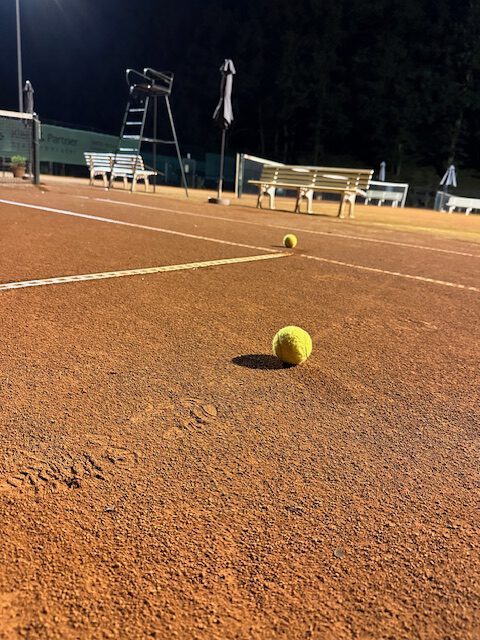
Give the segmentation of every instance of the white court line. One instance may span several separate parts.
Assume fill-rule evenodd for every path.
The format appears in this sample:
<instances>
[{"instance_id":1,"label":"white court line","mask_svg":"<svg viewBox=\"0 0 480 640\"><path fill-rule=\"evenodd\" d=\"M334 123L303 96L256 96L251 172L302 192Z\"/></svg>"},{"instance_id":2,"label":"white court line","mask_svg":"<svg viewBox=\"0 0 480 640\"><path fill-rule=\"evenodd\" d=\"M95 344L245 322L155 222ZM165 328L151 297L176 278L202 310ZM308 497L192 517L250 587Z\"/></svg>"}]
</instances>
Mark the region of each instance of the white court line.
<instances>
[{"instance_id":1,"label":"white court line","mask_svg":"<svg viewBox=\"0 0 480 640\"><path fill-rule=\"evenodd\" d=\"M468 290L480 293L480 289L472 286L455 283L419 276L390 271L377 268L371 267L323 258L306 254L300 254L303 258L311 259L327 263L338 265L345 267L368 271L404 278L416 280L424 282L456 288Z\"/></svg>"},{"instance_id":2,"label":"white court line","mask_svg":"<svg viewBox=\"0 0 480 640\"><path fill-rule=\"evenodd\" d=\"M168 229L144 225L113 219L59 209L7 200L0 199L0 203L15 206L49 212L69 216L76 217L136 228L163 233L194 239L212 242L227 245L275 253L277 250L270 247L264 247L240 243L209 237L181 232Z\"/></svg>"},{"instance_id":3,"label":"white court line","mask_svg":"<svg viewBox=\"0 0 480 640\"><path fill-rule=\"evenodd\" d=\"M345 234L299 228L288 226L240 220L223 217L178 210L161 207L156 207L149 205L143 205L117 200L102 198L92 198L88 196L74 196L78 198L110 203L120 205L154 210L177 214L230 222L238 224L244 224L299 232L332 237L342 238L365 242L384 244L396 246L457 255L475 258L480 258L480 255L440 248L388 240Z\"/></svg>"},{"instance_id":4,"label":"white court line","mask_svg":"<svg viewBox=\"0 0 480 640\"><path fill-rule=\"evenodd\" d=\"M0 284L0 291L24 288L84 281L114 278L137 275L154 274L162 272L170 272L174 271L198 269L207 267L250 262L286 257L292 255L288 253L275 253L271 254L236 258L224 259L164 266L109 272L84 274L49 278L26 281L22 281Z\"/></svg>"},{"instance_id":5,"label":"white court line","mask_svg":"<svg viewBox=\"0 0 480 640\"><path fill-rule=\"evenodd\" d=\"M274 249L243 244L201 236L154 227L121 221L113 219L72 212L67 210L63 210L5 200L0 199L0 203L8 204L71 216L137 228L197 239L206 240L219 243L276 253ZM452 287L480 292L478 288L466 285L454 283L417 276L370 267L323 258L306 254L297 254L302 257L328 263L369 271L390 275Z\"/></svg>"}]
</instances>

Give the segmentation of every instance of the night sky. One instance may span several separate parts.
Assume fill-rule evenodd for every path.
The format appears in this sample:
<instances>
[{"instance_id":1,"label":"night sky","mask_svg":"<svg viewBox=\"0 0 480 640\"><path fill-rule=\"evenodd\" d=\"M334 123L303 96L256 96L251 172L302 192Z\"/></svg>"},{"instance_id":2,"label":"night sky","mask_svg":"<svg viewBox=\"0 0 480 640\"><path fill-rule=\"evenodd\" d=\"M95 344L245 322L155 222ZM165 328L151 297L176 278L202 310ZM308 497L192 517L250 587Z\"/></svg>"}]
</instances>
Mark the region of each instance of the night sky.
<instances>
[{"instance_id":1,"label":"night sky","mask_svg":"<svg viewBox=\"0 0 480 640\"><path fill-rule=\"evenodd\" d=\"M377 167L382 159L401 181L412 170L442 174L448 162L478 170L480 166L480 2L476 0L222 0L21 0L23 77L34 85L36 110L42 121L78 125L117 135L128 95L123 73L128 66L141 69L146 66L175 72L172 102L180 143L189 150L218 150L218 133L211 122L218 95L220 78L218 68L225 58L233 58L237 70L233 94L235 121L228 138L229 148L289 162ZM0 0L0 108L17 110L15 0Z\"/></svg>"},{"instance_id":2,"label":"night sky","mask_svg":"<svg viewBox=\"0 0 480 640\"><path fill-rule=\"evenodd\" d=\"M20 0L23 67L23 79L31 81L35 90L35 108L42 119L89 126L111 133L118 133L126 97L124 72L127 67L140 68L147 66L175 71L182 49L178 45L188 34L189 15L195 0L48 0ZM15 0L0 0L0 108L18 110L17 83ZM220 59L211 62L219 65L223 57L223 51ZM177 46L172 47L172 39L177 40Z\"/></svg>"}]
</instances>

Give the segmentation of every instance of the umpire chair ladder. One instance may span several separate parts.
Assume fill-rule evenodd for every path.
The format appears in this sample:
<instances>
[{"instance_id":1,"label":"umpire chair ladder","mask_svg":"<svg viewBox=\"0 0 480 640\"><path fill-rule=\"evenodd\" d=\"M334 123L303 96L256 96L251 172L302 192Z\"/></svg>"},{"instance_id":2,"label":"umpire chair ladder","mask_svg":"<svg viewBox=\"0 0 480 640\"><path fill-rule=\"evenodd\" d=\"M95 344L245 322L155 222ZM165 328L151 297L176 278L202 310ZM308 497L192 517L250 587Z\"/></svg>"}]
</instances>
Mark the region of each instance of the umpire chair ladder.
<instances>
[{"instance_id":1,"label":"umpire chair ladder","mask_svg":"<svg viewBox=\"0 0 480 640\"><path fill-rule=\"evenodd\" d=\"M117 161L117 158L123 154L134 154L138 157L135 162L134 171L143 143L151 143L153 147L153 167L156 171L156 150L157 144L175 144L181 176L186 195L188 198L188 188L169 99L172 89L174 74L170 72L162 72L149 68L144 68L142 72L131 69L126 69L126 80L129 87L129 95L124 115L118 145L113 160L113 169ZM157 139L158 99L165 99L165 104L173 139L169 140ZM153 137L145 137L144 135L149 107L153 102ZM109 182L109 188L111 188L115 173L112 171ZM154 192L156 187L156 180L154 180ZM134 187L134 182L132 181L132 192Z\"/></svg>"}]
</instances>

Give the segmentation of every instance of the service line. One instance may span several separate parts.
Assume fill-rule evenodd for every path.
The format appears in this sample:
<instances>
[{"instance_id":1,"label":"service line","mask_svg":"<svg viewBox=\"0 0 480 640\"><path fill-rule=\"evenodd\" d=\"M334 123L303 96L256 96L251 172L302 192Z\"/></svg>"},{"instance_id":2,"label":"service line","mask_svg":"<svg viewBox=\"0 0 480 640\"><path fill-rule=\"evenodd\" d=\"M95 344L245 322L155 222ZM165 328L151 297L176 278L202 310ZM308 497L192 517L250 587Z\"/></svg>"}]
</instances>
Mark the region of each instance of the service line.
<instances>
[{"instance_id":1,"label":"service line","mask_svg":"<svg viewBox=\"0 0 480 640\"><path fill-rule=\"evenodd\" d=\"M316 260L322 262L341 266L351 268L373 272L409 279L456 288L468 290L480 293L480 289L472 286L455 283L414 275L397 272L371 267L324 258L307 254L299 254L304 258Z\"/></svg>"},{"instance_id":2,"label":"service line","mask_svg":"<svg viewBox=\"0 0 480 640\"><path fill-rule=\"evenodd\" d=\"M369 238L362 236L315 230L310 230L303 228L241 220L192 212L140 204L105 198L92 198L88 196L76 196L74 197L85 199L91 199L95 201L119 205L172 213L179 215L183 215L210 219L248 225L285 230L337 238L341 238L358 241L390 245L421 250L450 254L474 258L480 258L480 254L476 254L428 246L374 238Z\"/></svg>"},{"instance_id":3,"label":"service line","mask_svg":"<svg viewBox=\"0 0 480 640\"><path fill-rule=\"evenodd\" d=\"M271 253L260 255L189 263L127 270L55 277L50 278L6 283L0 285L0 291L24 288L94 280L98 280L128 276L154 274L164 272L169 272L185 270L192 270L209 267L265 260L286 257L292 255L288 253Z\"/></svg>"}]
</instances>

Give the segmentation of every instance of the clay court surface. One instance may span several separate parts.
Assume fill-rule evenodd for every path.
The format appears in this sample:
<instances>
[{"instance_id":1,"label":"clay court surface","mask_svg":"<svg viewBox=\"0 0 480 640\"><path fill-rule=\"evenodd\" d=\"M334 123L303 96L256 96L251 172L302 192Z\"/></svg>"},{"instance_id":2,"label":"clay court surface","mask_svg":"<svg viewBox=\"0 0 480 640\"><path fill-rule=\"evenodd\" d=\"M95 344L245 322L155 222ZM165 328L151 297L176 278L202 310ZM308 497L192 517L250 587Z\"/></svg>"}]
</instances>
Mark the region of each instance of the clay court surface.
<instances>
[{"instance_id":1,"label":"clay court surface","mask_svg":"<svg viewBox=\"0 0 480 640\"><path fill-rule=\"evenodd\" d=\"M478 330L480 325L480 216L358 206L356 220L336 220L332 205L315 203L317 215L289 214L293 202L278 200L279 212L255 210L251 197L223 208L207 204L204 192L185 200L179 192L159 189L156 195L90 187L83 181L46 180L43 187L0 185L0 395L0 639L159 639L478 640L480 633ZM315 349L306 364L286 369L270 353L272 335L286 324L297 324L311 333ZM280 246L284 233L295 232L300 242L293 252ZM107 274L172 265L179 269L133 274ZM47 278L43 285L10 288L3 285ZM94 279L48 280L86 274L105 274Z\"/></svg>"}]
</instances>

